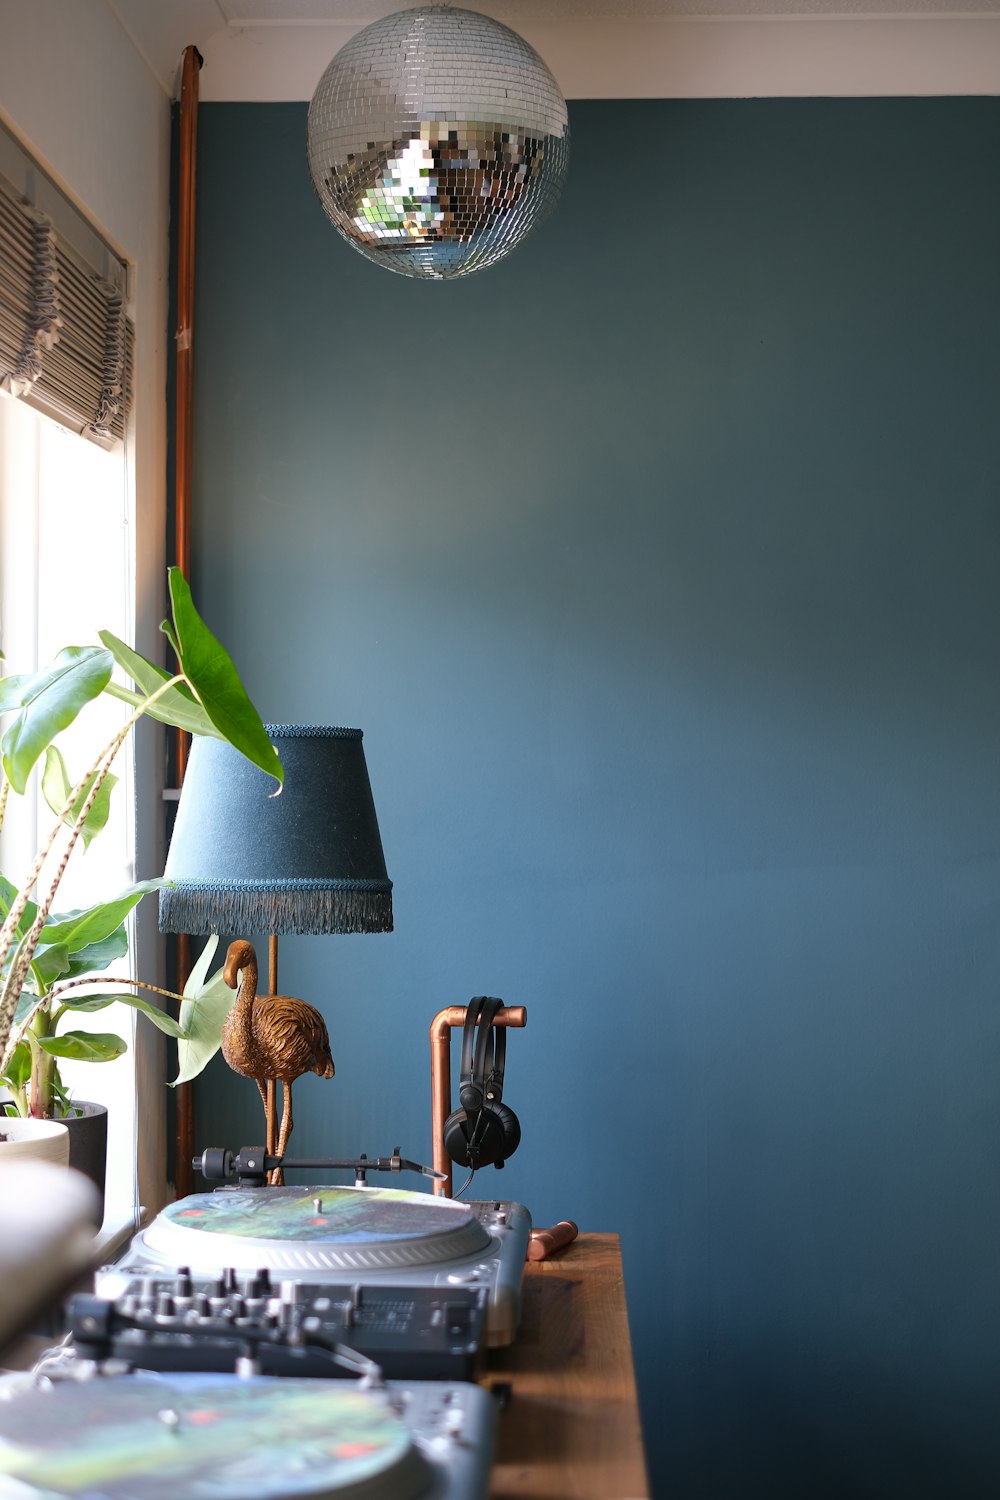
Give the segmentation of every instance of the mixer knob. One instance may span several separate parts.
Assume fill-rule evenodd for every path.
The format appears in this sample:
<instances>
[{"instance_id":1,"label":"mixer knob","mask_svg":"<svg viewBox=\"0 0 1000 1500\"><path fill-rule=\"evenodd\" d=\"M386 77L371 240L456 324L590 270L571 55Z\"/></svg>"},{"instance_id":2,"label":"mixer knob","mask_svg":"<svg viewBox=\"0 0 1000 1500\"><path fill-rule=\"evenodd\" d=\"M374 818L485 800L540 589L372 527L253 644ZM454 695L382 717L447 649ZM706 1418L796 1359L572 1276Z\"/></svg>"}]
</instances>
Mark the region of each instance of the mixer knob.
<instances>
[{"instance_id":1,"label":"mixer knob","mask_svg":"<svg viewBox=\"0 0 1000 1500\"><path fill-rule=\"evenodd\" d=\"M471 1309L466 1303L445 1303L445 1319L448 1333L453 1337L468 1336L472 1322Z\"/></svg>"},{"instance_id":2,"label":"mixer knob","mask_svg":"<svg viewBox=\"0 0 1000 1500\"><path fill-rule=\"evenodd\" d=\"M159 1318L172 1318L176 1310L174 1298L169 1292L164 1291L159 1293L156 1302L156 1316Z\"/></svg>"},{"instance_id":3,"label":"mixer knob","mask_svg":"<svg viewBox=\"0 0 1000 1500\"><path fill-rule=\"evenodd\" d=\"M302 1299L301 1287L299 1283L291 1281L282 1281L280 1291L280 1300L277 1319L280 1327L286 1330L291 1330L294 1326Z\"/></svg>"},{"instance_id":4,"label":"mixer knob","mask_svg":"<svg viewBox=\"0 0 1000 1500\"><path fill-rule=\"evenodd\" d=\"M249 1299L258 1299L266 1297L271 1293L270 1279L266 1267L259 1270L247 1279L244 1291L245 1296Z\"/></svg>"},{"instance_id":5,"label":"mixer knob","mask_svg":"<svg viewBox=\"0 0 1000 1500\"><path fill-rule=\"evenodd\" d=\"M180 1298L190 1298L193 1292L193 1284L189 1267L183 1267L178 1270L175 1282L175 1295Z\"/></svg>"}]
</instances>

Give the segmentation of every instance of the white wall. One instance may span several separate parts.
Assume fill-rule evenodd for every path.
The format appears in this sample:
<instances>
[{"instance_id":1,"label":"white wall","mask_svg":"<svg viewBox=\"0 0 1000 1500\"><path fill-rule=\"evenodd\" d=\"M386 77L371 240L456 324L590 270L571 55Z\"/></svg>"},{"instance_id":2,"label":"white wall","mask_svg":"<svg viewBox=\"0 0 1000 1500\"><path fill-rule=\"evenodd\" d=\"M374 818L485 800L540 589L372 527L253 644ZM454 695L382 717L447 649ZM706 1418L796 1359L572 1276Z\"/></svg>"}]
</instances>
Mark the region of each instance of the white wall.
<instances>
[{"instance_id":1,"label":"white wall","mask_svg":"<svg viewBox=\"0 0 1000 1500\"><path fill-rule=\"evenodd\" d=\"M485 5L469 0L470 8L484 10L514 25L545 59L567 98L686 98L850 96L988 95L1000 92L1000 15L953 16L933 15L734 15L604 19L592 16L565 20L537 19L519 9L512 18L501 3ZM301 100L310 98L327 63L361 25L360 21L222 26L206 12L206 31L197 39L205 59L200 91L205 100Z\"/></svg>"},{"instance_id":2,"label":"white wall","mask_svg":"<svg viewBox=\"0 0 1000 1500\"><path fill-rule=\"evenodd\" d=\"M134 526L137 578L137 639L140 650L163 657L157 626L164 613L166 398L170 105L166 93L103 0L0 0L0 117L133 267L137 357L134 423ZM152 728L141 736L137 747L138 869L143 877L163 870L161 739ZM155 1107L142 1118L140 1129L140 1200L150 1205L162 1201L165 1157L163 1110ZM154 904L147 902L140 929L138 961L145 978L159 965ZM154 1048L157 1044L144 1036L140 1045Z\"/></svg>"}]
</instances>

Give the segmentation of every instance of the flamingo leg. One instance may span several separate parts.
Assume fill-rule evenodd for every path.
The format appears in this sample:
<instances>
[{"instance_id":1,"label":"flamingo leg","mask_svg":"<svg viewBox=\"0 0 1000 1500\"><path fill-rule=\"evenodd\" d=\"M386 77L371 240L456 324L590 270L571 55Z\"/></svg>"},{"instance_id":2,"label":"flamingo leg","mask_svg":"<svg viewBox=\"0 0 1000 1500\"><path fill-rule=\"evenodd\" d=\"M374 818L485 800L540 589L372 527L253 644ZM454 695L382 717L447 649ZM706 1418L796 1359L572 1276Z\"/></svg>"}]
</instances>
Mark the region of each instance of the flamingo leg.
<instances>
[{"instance_id":1,"label":"flamingo leg","mask_svg":"<svg viewBox=\"0 0 1000 1500\"><path fill-rule=\"evenodd\" d=\"M274 1155L277 1132L276 1101L276 1080L269 1077L266 1082L265 1110L267 1125L266 1149L269 1154Z\"/></svg>"},{"instance_id":2,"label":"flamingo leg","mask_svg":"<svg viewBox=\"0 0 1000 1500\"><path fill-rule=\"evenodd\" d=\"M287 1148L287 1143L293 1128L291 1082L283 1081L283 1108L278 1146L278 1154L282 1156Z\"/></svg>"},{"instance_id":3,"label":"flamingo leg","mask_svg":"<svg viewBox=\"0 0 1000 1500\"><path fill-rule=\"evenodd\" d=\"M255 1079L256 1087L256 1091L261 1097L261 1103L264 1108L264 1133L266 1137L268 1133L267 1116L267 1092L264 1087L264 1079Z\"/></svg>"},{"instance_id":4,"label":"flamingo leg","mask_svg":"<svg viewBox=\"0 0 1000 1500\"><path fill-rule=\"evenodd\" d=\"M269 1077L265 1080L266 1090L262 1087L261 1091L265 1104L266 1134L266 1144L265 1149L268 1156L276 1155L276 1143L278 1132L276 1088L275 1078ZM267 1176L268 1185L282 1185L284 1180L280 1169L273 1169Z\"/></svg>"},{"instance_id":5,"label":"flamingo leg","mask_svg":"<svg viewBox=\"0 0 1000 1500\"><path fill-rule=\"evenodd\" d=\"M287 1146L287 1141L292 1129L291 1102L291 1084L283 1081L283 1101L282 1116L275 1154L283 1156ZM283 1186L285 1181L282 1168L278 1167L271 1173L269 1181L271 1186ZM275 1087L275 1080L271 1079L268 1087Z\"/></svg>"}]
</instances>

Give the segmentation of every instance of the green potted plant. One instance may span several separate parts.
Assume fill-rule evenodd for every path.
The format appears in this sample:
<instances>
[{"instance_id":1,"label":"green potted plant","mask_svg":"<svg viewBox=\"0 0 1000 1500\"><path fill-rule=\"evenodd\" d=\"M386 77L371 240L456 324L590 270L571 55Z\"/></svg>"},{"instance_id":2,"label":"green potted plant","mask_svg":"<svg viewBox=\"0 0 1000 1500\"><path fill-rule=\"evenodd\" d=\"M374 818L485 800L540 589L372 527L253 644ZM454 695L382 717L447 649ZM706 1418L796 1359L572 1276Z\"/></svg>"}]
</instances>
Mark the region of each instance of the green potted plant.
<instances>
[{"instance_id":1,"label":"green potted plant","mask_svg":"<svg viewBox=\"0 0 1000 1500\"><path fill-rule=\"evenodd\" d=\"M0 1082L9 1091L2 1114L49 1120L71 1107L59 1070L60 1058L103 1061L119 1056L127 1044L118 1036L73 1028L72 1017L120 1002L137 1009L186 1048L186 1077L212 1054L221 1011L228 1009L221 972L208 979L206 962L198 962L182 997L130 977L107 976L106 971L127 953L127 921L132 910L161 880L139 882L111 900L101 900L82 910L57 913L53 904L75 845L93 839L106 824L114 778L109 770L135 724L145 715L179 728L225 740L281 784L282 765L227 653L201 620L182 574L175 567L168 574L172 619L162 625L178 661L172 676L107 632L99 632L100 646L65 648L43 672L0 678L0 715L10 716L0 744L0 827L12 794L23 794L41 763L41 790L56 819L27 873L17 883L0 874ZM74 783L55 740L89 704L106 692L128 705L124 722ZM186 999L183 1026L137 991ZM116 664L135 685L129 688L111 680ZM201 1037L206 1023L213 1035L206 1046Z\"/></svg>"}]
</instances>

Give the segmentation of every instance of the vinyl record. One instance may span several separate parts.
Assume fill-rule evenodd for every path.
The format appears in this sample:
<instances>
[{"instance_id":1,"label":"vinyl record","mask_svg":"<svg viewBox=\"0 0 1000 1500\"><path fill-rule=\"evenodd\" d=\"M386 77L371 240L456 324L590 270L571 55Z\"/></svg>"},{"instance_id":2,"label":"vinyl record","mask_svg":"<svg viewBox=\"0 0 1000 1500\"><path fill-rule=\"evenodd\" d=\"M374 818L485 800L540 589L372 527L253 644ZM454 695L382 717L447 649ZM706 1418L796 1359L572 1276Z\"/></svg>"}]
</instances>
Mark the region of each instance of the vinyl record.
<instances>
[{"instance_id":1,"label":"vinyl record","mask_svg":"<svg viewBox=\"0 0 1000 1500\"><path fill-rule=\"evenodd\" d=\"M488 1247L491 1239L469 1204L398 1189L321 1186L235 1189L192 1195L166 1207L137 1241L164 1264L189 1266L195 1273L225 1266L310 1273L333 1271L384 1271L438 1263L478 1254Z\"/></svg>"},{"instance_id":2,"label":"vinyl record","mask_svg":"<svg viewBox=\"0 0 1000 1500\"><path fill-rule=\"evenodd\" d=\"M55 1500L59 1497L98 1500L253 1500L414 1500L427 1486L430 1472L408 1429L378 1396L314 1380L142 1375L59 1383L47 1389L21 1387L12 1393L0 1390L0 1496L7 1500Z\"/></svg>"}]
</instances>

